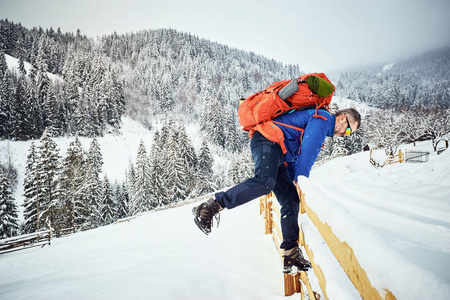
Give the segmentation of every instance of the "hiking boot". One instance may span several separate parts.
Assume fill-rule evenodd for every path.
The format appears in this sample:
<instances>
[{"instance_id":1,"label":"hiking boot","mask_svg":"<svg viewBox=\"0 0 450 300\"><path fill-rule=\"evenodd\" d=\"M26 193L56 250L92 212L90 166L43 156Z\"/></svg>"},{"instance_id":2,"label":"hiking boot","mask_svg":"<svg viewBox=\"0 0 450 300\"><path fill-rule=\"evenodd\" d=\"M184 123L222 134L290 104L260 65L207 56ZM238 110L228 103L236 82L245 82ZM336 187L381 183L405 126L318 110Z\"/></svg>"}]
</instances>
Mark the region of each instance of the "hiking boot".
<instances>
[{"instance_id":1,"label":"hiking boot","mask_svg":"<svg viewBox=\"0 0 450 300\"><path fill-rule=\"evenodd\" d=\"M207 235L211 232L211 228L213 224L213 218L215 218L218 226L220 221L220 216L219 211L223 210L223 209L218 202L211 198L207 201L203 203L196 207L194 207L192 211L194 215L194 221L197 226Z\"/></svg>"},{"instance_id":2,"label":"hiking boot","mask_svg":"<svg viewBox=\"0 0 450 300\"><path fill-rule=\"evenodd\" d=\"M306 271L310 268L312 267L309 261L305 259L304 258L301 249L297 246L293 248L288 250L284 250L283 261L284 266L283 273L295 273L298 271Z\"/></svg>"}]
</instances>

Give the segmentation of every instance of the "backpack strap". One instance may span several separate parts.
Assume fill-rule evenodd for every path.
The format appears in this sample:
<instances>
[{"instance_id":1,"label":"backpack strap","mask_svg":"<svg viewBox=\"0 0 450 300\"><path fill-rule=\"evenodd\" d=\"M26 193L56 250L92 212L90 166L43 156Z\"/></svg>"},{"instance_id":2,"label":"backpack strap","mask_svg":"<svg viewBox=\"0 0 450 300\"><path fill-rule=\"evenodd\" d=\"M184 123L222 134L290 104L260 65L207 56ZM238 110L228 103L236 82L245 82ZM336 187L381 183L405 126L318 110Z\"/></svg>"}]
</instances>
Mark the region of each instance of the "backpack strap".
<instances>
[{"instance_id":1,"label":"backpack strap","mask_svg":"<svg viewBox=\"0 0 450 300\"><path fill-rule=\"evenodd\" d=\"M326 121L327 121L327 118L318 114L317 113L318 108L316 108L315 113L313 116L313 117L318 118L320 118Z\"/></svg>"},{"instance_id":2,"label":"backpack strap","mask_svg":"<svg viewBox=\"0 0 450 300\"><path fill-rule=\"evenodd\" d=\"M301 147L304 131L304 129L290 125L283 123L275 121L272 120L272 122L277 124L283 126L299 131L301 131L300 142L300 146L298 152L299 155L300 153ZM323 116L318 116L321 117Z\"/></svg>"},{"instance_id":3,"label":"backpack strap","mask_svg":"<svg viewBox=\"0 0 450 300\"><path fill-rule=\"evenodd\" d=\"M304 129L290 125L283 123L272 120L272 122L277 124L283 126L299 131L303 132L302 133L303 136Z\"/></svg>"}]
</instances>

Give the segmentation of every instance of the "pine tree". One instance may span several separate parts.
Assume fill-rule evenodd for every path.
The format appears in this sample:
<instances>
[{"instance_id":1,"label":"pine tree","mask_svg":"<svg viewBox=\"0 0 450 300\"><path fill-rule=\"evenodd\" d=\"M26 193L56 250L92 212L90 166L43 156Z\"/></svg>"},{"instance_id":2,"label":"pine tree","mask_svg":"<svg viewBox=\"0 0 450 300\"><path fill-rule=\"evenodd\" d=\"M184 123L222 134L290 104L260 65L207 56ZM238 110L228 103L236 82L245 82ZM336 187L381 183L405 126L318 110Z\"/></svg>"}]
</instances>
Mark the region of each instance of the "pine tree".
<instances>
[{"instance_id":1,"label":"pine tree","mask_svg":"<svg viewBox=\"0 0 450 300\"><path fill-rule=\"evenodd\" d=\"M173 99L172 94L173 87L171 77L167 73L165 74L164 74L161 80L161 86L160 88L161 90L159 99L160 103L160 107L162 111L171 111L173 108L174 103Z\"/></svg>"},{"instance_id":2,"label":"pine tree","mask_svg":"<svg viewBox=\"0 0 450 300\"><path fill-rule=\"evenodd\" d=\"M224 122L222 106L218 99L214 99L213 102L211 114L211 132L210 136L212 139L213 143L214 143L219 146L223 147L224 143Z\"/></svg>"},{"instance_id":3,"label":"pine tree","mask_svg":"<svg viewBox=\"0 0 450 300\"><path fill-rule=\"evenodd\" d=\"M27 91L27 86L26 81L24 76L22 74L19 78L15 95L15 100L18 114L17 112L16 131L16 136L17 140L25 140L29 139L33 137L32 132L32 128L33 126L31 116L31 104L28 98Z\"/></svg>"},{"instance_id":4,"label":"pine tree","mask_svg":"<svg viewBox=\"0 0 450 300\"><path fill-rule=\"evenodd\" d=\"M149 160L145 146L142 140L141 141L138 149L136 166L134 169L135 174L133 192L130 203L130 214L134 215L135 214L140 212L144 212L150 210L152 206L151 201L150 184L151 172Z\"/></svg>"},{"instance_id":5,"label":"pine tree","mask_svg":"<svg viewBox=\"0 0 450 300\"><path fill-rule=\"evenodd\" d=\"M4 81L4 76L3 74L1 78L0 76L0 138L7 138L9 130L8 123L9 102L8 98L6 94ZM2 53L0 51L0 59ZM1 71L0 69L0 73L2 73Z\"/></svg>"},{"instance_id":6,"label":"pine tree","mask_svg":"<svg viewBox=\"0 0 450 300\"><path fill-rule=\"evenodd\" d=\"M184 190L185 188L186 193L194 193L194 190L196 183L198 159L195 150L191 141L187 135L184 123L180 122L178 129L178 137L176 141L178 150L176 154L180 157L181 163L181 167L183 168L186 180Z\"/></svg>"},{"instance_id":7,"label":"pine tree","mask_svg":"<svg viewBox=\"0 0 450 300\"><path fill-rule=\"evenodd\" d=\"M13 84L11 76L9 71L7 70L4 75L0 84L0 132L1 136L8 138L13 138L14 136L15 109L14 102L15 104Z\"/></svg>"},{"instance_id":8,"label":"pine tree","mask_svg":"<svg viewBox=\"0 0 450 300\"><path fill-rule=\"evenodd\" d=\"M198 167L199 172L198 189L199 194L203 194L212 192L217 188L214 184L213 175L214 177L213 168L213 159L207 142L203 138L202 144L200 149Z\"/></svg>"},{"instance_id":9,"label":"pine tree","mask_svg":"<svg viewBox=\"0 0 450 300\"><path fill-rule=\"evenodd\" d=\"M165 205L169 203L165 182L165 178L163 176L165 173L163 158L163 145L161 145L160 132L156 131L154 136L150 155L151 173L151 181L150 183L153 202L152 206L156 207Z\"/></svg>"},{"instance_id":10,"label":"pine tree","mask_svg":"<svg viewBox=\"0 0 450 300\"><path fill-rule=\"evenodd\" d=\"M86 98L86 94L84 90L82 89L81 88L78 94L78 98L75 105L73 118L74 118L75 131L78 135L83 136L88 136L88 128L87 117L89 112Z\"/></svg>"},{"instance_id":11,"label":"pine tree","mask_svg":"<svg viewBox=\"0 0 450 300\"><path fill-rule=\"evenodd\" d=\"M209 141L218 146L223 147L224 143L224 134L223 130L224 126L222 107L218 99L214 98L206 98L205 103L203 107L203 115L201 123L201 127L207 137Z\"/></svg>"},{"instance_id":12,"label":"pine tree","mask_svg":"<svg viewBox=\"0 0 450 300\"><path fill-rule=\"evenodd\" d=\"M89 150L87 155L86 178L85 185L86 193L86 197L89 201L90 215L89 220L87 223L93 228L100 226L102 222L102 199L101 201L102 185L100 175L102 172L103 158L98 140L94 137L91 142Z\"/></svg>"},{"instance_id":13,"label":"pine tree","mask_svg":"<svg viewBox=\"0 0 450 300\"><path fill-rule=\"evenodd\" d=\"M26 56L24 41L22 35L20 35L18 40L17 41L16 50L16 54L19 60L18 63L18 69L21 75L24 76L26 75L26 72L24 64L25 54Z\"/></svg>"},{"instance_id":14,"label":"pine tree","mask_svg":"<svg viewBox=\"0 0 450 300\"><path fill-rule=\"evenodd\" d=\"M48 128L49 134L53 137L61 136L63 134L63 130L60 118L59 117L59 108L55 93L54 86L49 86L47 92L44 104L44 108L46 112L46 117L44 121L44 125Z\"/></svg>"},{"instance_id":15,"label":"pine tree","mask_svg":"<svg viewBox=\"0 0 450 300\"><path fill-rule=\"evenodd\" d=\"M6 175L0 172L0 239L5 238L16 236L19 232L18 208L12 195L11 185Z\"/></svg>"},{"instance_id":16,"label":"pine tree","mask_svg":"<svg viewBox=\"0 0 450 300\"><path fill-rule=\"evenodd\" d=\"M8 69L8 66L6 62L6 59L4 51L0 51L0 78L3 78L4 75Z\"/></svg>"},{"instance_id":17,"label":"pine tree","mask_svg":"<svg viewBox=\"0 0 450 300\"><path fill-rule=\"evenodd\" d=\"M36 147L33 141L30 146L29 152L27 158L25 170L24 189L24 198L25 196L24 205L24 218L25 220L23 228L23 233L31 233L35 232L39 230L40 216L40 190L38 186L38 177L37 168L39 159Z\"/></svg>"},{"instance_id":18,"label":"pine tree","mask_svg":"<svg viewBox=\"0 0 450 300\"><path fill-rule=\"evenodd\" d=\"M116 182L114 186L115 186L115 194L114 192L115 201L117 208L116 215L117 213L117 219L121 219L127 217L128 215L128 197L125 184L124 186Z\"/></svg>"},{"instance_id":19,"label":"pine tree","mask_svg":"<svg viewBox=\"0 0 450 300\"><path fill-rule=\"evenodd\" d=\"M179 127L174 127L166 143L166 147L163 152L165 155L165 168L164 166L166 182L166 187L169 193L170 202L177 202L186 198L189 194L189 166L185 162L185 161L180 155L180 150L178 142L179 140Z\"/></svg>"},{"instance_id":20,"label":"pine tree","mask_svg":"<svg viewBox=\"0 0 450 300\"><path fill-rule=\"evenodd\" d=\"M39 159L36 168L38 181L40 213L40 221L39 228L47 226L47 221L50 222L50 226L53 225L59 216L57 216L60 204L59 202L60 198L57 181L61 166L60 165L60 158L56 143L51 139L47 129L46 129L40 140L40 145L38 148Z\"/></svg>"},{"instance_id":21,"label":"pine tree","mask_svg":"<svg viewBox=\"0 0 450 300\"><path fill-rule=\"evenodd\" d=\"M135 185L136 187L135 180L136 176L135 171L135 167L131 161L126 171L126 179L125 184L126 190L128 197L128 215L132 216L133 215L135 214L133 210L132 204L132 200L134 196L135 192Z\"/></svg>"},{"instance_id":22,"label":"pine tree","mask_svg":"<svg viewBox=\"0 0 450 300\"><path fill-rule=\"evenodd\" d=\"M63 227L67 228L72 227L82 228L89 225L90 211L89 200L86 196L86 170L86 158L78 137L76 137L75 141L70 142L65 158L63 159L62 168L60 179L61 199L61 206L65 214Z\"/></svg>"},{"instance_id":23,"label":"pine tree","mask_svg":"<svg viewBox=\"0 0 450 300\"><path fill-rule=\"evenodd\" d=\"M37 95L37 88L34 76L36 75L35 73L36 69L32 67L30 74L30 82L27 87L26 94L27 101L30 108L29 112L27 115L31 124L31 128L30 137L36 139L40 137L45 129L44 124L44 118L42 105Z\"/></svg>"},{"instance_id":24,"label":"pine tree","mask_svg":"<svg viewBox=\"0 0 450 300\"><path fill-rule=\"evenodd\" d=\"M115 201L114 203L114 198L112 189L109 180L106 175L105 175L102 186L101 203L102 201L102 212L101 210L102 221L103 225L107 225L111 224L116 221L117 209Z\"/></svg>"},{"instance_id":25,"label":"pine tree","mask_svg":"<svg viewBox=\"0 0 450 300\"><path fill-rule=\"evenodd\" d=\"M236 112L234 108L230 106L228 106L225 112L225 132L224 143L225 149L231 152L235 152L240 150L241 148L240 142L240 138L239 138L236 126L237 122L236 117Z\"/></svg>"}]
</instances>

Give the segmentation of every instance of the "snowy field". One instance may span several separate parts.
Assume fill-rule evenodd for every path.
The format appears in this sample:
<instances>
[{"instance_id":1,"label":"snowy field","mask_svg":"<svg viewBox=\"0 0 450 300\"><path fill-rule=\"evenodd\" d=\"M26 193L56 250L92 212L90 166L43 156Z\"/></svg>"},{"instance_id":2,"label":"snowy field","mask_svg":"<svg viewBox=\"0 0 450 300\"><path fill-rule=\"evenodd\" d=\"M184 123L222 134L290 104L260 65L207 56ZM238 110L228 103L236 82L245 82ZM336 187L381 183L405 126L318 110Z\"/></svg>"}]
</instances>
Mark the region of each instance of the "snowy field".
<instances>
[{"instance_id":1,"label":"snowy field","mask_svg":"<svg viewBox=\"0 0 450 300\"><path fill-rule=\"evenodd\" d=\"M450 150L438 156L432 152L431 141L419 144L414 150L431 151L429 162L421 164L407 163L389 165L380 169L374 168L369 162L369 153L365 152L331 161L311 173L310 181L302 188L306 194L308 205L324 220L331 226L334 232L342 241L346 241L353 249L357 258L367 273L372 285L379 290L387 288L399 299L449 299L450 291ZM401 149L412 149L410 144Z\"/></svg>"},{"instance_id":2,"label":"snowy field","mask_svg":"<svg viewBox=\"0 0 450 300\"><path fill-rule=\"evenodd\" d=\"M233 210L221 212L221 224L207 237L194 226L191 210L194 204L164 211L147 213L128 222L112 225L54 240L50 246L0 255L0 299L262 299L299 299L299 294L284 298L281 261L270 236L264 234L264 225L259 213L258 200ZM303 185L309 206L332 227L337 236L351 246L374 286L380 290L387 288L399 299L448 299L450 290L450 150L438 155L431 153L429 162L422 164L397 164L377 169L370 164L368 152L333 160L312 171L310 180ZM327 293L330 299L361 299L306 216L299 217L307 238L315 253L315 261L321 265L327 279ZM319 291L318 283L312 271L308 271L314 290ZM431 150L431 142L425 142L415 148Z\"/></svg>"}]
</instances>

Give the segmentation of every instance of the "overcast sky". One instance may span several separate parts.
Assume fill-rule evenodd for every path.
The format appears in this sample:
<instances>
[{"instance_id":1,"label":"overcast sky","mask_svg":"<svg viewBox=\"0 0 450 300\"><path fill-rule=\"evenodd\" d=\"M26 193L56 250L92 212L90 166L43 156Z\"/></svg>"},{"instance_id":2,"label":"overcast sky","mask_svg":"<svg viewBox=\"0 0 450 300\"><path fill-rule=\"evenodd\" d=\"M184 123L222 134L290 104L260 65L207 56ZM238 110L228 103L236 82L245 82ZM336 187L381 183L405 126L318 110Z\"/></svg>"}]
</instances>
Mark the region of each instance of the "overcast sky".
<instances>
[{"instance_id":1,"label":"overcast sky","mask_svg":"<svg viewBox=\"0 0 450 300\"><path fill-rule=\"evenodd\" d=\"M35 26L40 26L45 29L52 27L56 30L59 26L63 32L75 32L79 28L82 34L94 37L104 34L134 32L145 29L172 28L240 49L257 53L284 63L297 63L304 72L317 71L324 72L348 68L368 63L387 63L445 45L450 45L450 0L269 0L158 0L0 0L0 19L7 19L30 29Z\"/></svg>"}]
</instances>

